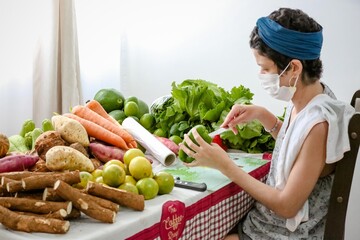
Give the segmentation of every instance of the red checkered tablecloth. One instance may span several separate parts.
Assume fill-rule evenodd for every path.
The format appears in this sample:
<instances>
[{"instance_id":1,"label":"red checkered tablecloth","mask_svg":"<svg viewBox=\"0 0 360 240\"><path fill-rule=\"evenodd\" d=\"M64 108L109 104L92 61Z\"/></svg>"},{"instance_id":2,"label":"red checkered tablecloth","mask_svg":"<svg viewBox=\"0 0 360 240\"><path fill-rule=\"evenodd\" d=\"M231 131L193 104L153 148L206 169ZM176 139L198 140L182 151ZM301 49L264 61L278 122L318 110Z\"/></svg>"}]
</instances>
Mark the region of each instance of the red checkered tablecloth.
<instances>
[{"instance_id":1,"label":"red checkered tablecloth","mask_svg":"<svg viewBox=\"0 0 360 240\"><path fill-rule=\"evenodd\" d=\"M157 223L150 227L145 229L129 238L129 240L140 239L159 239L163 240L168 239L181 239L185 240L194 239L222 239L251 208L254 202L253 198L234 183L229 183L228 185L210 194L191 205L186 207L184 213L185 223L185 227L180 236L161 238L159 233L162 226L161 223ZM251 172L250 175L259 180L265 182L270 166L270 162Z\"/></svg>"}]
</instances>

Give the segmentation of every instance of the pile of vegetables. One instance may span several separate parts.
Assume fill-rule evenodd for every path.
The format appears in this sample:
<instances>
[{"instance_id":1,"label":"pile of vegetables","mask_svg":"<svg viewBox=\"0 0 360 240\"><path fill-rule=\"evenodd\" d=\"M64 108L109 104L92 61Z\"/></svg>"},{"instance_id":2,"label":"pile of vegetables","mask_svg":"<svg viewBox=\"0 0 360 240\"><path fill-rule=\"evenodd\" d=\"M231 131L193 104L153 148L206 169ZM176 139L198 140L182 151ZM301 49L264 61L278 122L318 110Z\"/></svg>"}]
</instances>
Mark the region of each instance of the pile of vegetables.
<instances>
[{"instance_id":1,"label":"pile of vegetables","mask_svg":"<svg viewBox=\"0 0 360 240\"><path fill-rule=\"evenodd\" d=\"M53 129L53 127L50 119L44 119L41 127L36 127L35 122L31 119L27 119L23 123L19 133L8 137L0 133L0 173L5 172L16 171L20 171L28 169L34 166L38 162L39 158L35 151L35 145L36 141L40 135L44 133Z\"/></svg>"},{"instance_id":2,"label":"pile of vegetables","mask_svg":"<svg viewBox=\"0 0 360 240\"><path fill-rule=\"evenodd\" d=\"M189 79L177 84L173 81L171 94L158 99L151 105L150 110L155 117L157 129L162 129L165 133L166 137L170 137L176 135L181 137L193 127L199 124L204 125L209 132L211 132L219 127L234 104L251 104L253 93L247 88L242 85L235 87L228 91L217 85L208 81L199 79L194 80ZM240 132L236 135L230 131L225 132L220 135L223 142L227 147L240 150L251 153L259 153L272 151L274 147L274 140L269 133L266 132L260 122L255 121L236 126Z\"/></svg>"},{"instance_id":3,"label":"pile of vegetables","mask_svg":"<svg viewBox=\"0 0 360 240\"><path fill-rule=\"evenodd\" d=\"M120 209L120 205L139 211L143 211L145 206L145 199L143 195L89 181L87 185L83 185L84 180L96 169L102 167L105 162L116 159L123 162L123 157L126 150L137 147L137 143L131 135L123 129L117 121L111 118L97 101L93 100L84 105L79 105L72 108L71 113L57 114L43 121L41 127L37 128L33 120L29 119L24 122L19 133L8 137L0 133L0 224L9 229L28 232L65 233L69 230L70 224L69 220L79 218L82 213L101 222L110 223L115 222L117 213Z\"/></svg>"}]
</instances>

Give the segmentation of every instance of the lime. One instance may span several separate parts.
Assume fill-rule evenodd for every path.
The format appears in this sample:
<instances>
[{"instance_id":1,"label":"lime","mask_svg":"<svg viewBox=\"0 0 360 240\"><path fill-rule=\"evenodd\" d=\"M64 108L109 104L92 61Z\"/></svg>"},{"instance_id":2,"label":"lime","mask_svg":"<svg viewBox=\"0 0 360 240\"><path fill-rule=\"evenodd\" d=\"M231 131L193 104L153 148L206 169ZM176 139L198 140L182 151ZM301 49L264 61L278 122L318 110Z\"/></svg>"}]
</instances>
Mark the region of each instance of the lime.
<instances>
[{"instance_id":1,"label":"lime","mask_svg":"<svg viewBox=\"0 0 360 240\"><path fill-rule=\"evenodd\" d=\"M110 160L104 164L103 168L104 166L104 168L112 164L118 165L119 166L125 170L125 166L123 162L119 160L115 159L112 159Z\"/></svg>"},{"instance_id":2,"label":"lime","mask_svg":"<svg viewBox=\"0 0 360 240\"><path fill-rule=\"evenodd\" d=\"M81 181L75 185L75 187L80 188L85 188L87 184L89 181L93 181L94 179L93 175L90 173L85 171L81 171L80 173L80 177Z\"/></svg>"},{"instance_id":3,"label":"lime","mask_svg":"<svg viewBox=\"0 0 360 240\"><path fill-rule=\"evenodd\" d=\"M102 176L103 170L101 169L96 169L91 173L93 177L93 179L97 179L97 178Z\"/></svg>"},{"instance_id":4,"label":"lime","mask_svg":"<svg viewBox=\"0 0 360 240\"><path fill-rule=\"evenodd\" d=\"M175 183L173 175L167 172L162 171L155 173L154 180L158 183L159 187L159 191L158 194L167 194L171 192L173 190Z\"/></svg>"},{"instance_id":5,"label":"lime","mask_svg":"<svg viewBox=\"0 0 360 240\"><path fill-rule=\"evenodd\" d=\"M137 115L139 112L139 108L137 104L138 103L132 102L134 101L130 101L126 103L124 107L124 112L126 116L137 116Z\"/></svg>"},{"instance_id":6,"label":"lime","mask_svg":"<svg viewBox=\"0 0 360 240\"><path fill-rule=\"evenodd\" d=\"M136 185L136 180L130 175L126 175L124 183L129 183L135 185Z\"/></svg>"},{"instance_id":7,"label":"lime","mask_svg":"<svg viewBox=\"0 0 360 240\"><path fill-rule=\"evenodd\" d=\"M104 88L106 89L101 89L95 94L94 99L95 100L99 102L108 113L114 110L118 109L122 109L124 105L124 99L125 101L123 94L119 91L113 88Z\"/></svg>"},{"instance_id":8,"label":"lime","mask_svg":"<svg viewBox=\"0 0 360 240\"><path fill-rule=\"evenodd\" d=\"M157 196L159 189L159 187L156 181L152 178L142 178L144 179L140 179L136 184L137 189L138 187L139 194L143 195L145 199L146 200L155 198Z\"/></svg>"},{"instance_id":9,"label":"lime","mask_svg":"<svg viewBox=\"0 0 360 240\"><path fill-rule=\"evenodd\" d=\"M155 135L161 137L166 137L166 134L164 130L160 128L156 129L153 133Z\"/></svg>"},{"instance_id":10,"label":"lime","mask_svg":"<svg viewBox=\"0 0 360 240\"><path fill-rule=\"evenodd\" d=\"M125 164L125 165L129 166L131 160L136 157L139 156L140 156L144 157L145 155L143 151L137 148L132 148L130 149L129 149L124 153L123 160Z\"/></svg>"},{"instance_id":11,"label":"lime","mask_svg":"<svg viewBox=\"0 0 360 240\"><path fill-rule=\"evenodd\" d=\"M129 167L129 171L132 176L137 180L150 177L152 173L152 166L150 162L147 158L140 156L139 156L132 159L128 167Z\"/></svg>"},{"instance_id":12,"label":"lime","mask_svg":"<svg viewBox=\"0 0 360 240\"><path fill-rule=\"evenodd\" d=\"M125 111L117 109L115 110L114 110L108 113L108 114L116 120L121 124L123 120L127 117L124 112Z\"/></svg>"},{"instance_id":13,"label":"lime","mask_svg":"<svg viewBox=\"0 0 360 240\"><path fill-rule=\"evenodd\" d=\"M176 135L173 135L168 138L178 145L179 144L184 140L180 137Z\"/></svg>"},{"instance_id":14,"label":"lime","mask_svg":"<svg viewBox=\"0 0 360 240\"><path fill-rule=\"evenodd\" d=\"M149 113L145 113L145 114L141 116L140 120L139 120L141 125L146 129L148 130L152 128L154 126L155 122L155 118L153 114Z\"/></svg>"},{"instance_id":15,"label":"lime","mask_svg":"<svg viewBox=\"0 0 360 240\"><path fill-rule=\"evenodd\" d=\"M125 104L131 101L136 103L137 105L138 103L138 98L135 96L129 96L129 97L125 99L124 105L127 105Z\"/></svg>"},{"instance_id":16,"label":"lime","mask_svg":"<svg viewBox=\"0 0 360 240\"><path fill-rule=\"evenodd\" d=\"M146 104L143 100L139 99L138 98L138 102L139 112L137 116L139 118L141 118L145 113L149 113L149 108L148 104Z\"/></svg>"},{"instance_id":17,"label":"lime","mask_svg":"<svg viewBox=\"0 0 360 240\"><path fill-rule=\"evenodd\" d=\"M128 183L124 183L122 184L117 188L124 190L128 192L130 192L134 193L139 194L139 192L137 188L134 184Z\"/></svg>"},{"instance_id":18,"label":"lime","mask_svg":"<svg viewBox=\"0 0 360 240\"><path fill-rule=\"evenodd\" d=\"M119 166L114 164L111 164L103 168L103 175L102 175L104 183L112 187L117 187L122 184L125 180L125 178L126 174L124 169Z\"/></svg>"}]
</instances>

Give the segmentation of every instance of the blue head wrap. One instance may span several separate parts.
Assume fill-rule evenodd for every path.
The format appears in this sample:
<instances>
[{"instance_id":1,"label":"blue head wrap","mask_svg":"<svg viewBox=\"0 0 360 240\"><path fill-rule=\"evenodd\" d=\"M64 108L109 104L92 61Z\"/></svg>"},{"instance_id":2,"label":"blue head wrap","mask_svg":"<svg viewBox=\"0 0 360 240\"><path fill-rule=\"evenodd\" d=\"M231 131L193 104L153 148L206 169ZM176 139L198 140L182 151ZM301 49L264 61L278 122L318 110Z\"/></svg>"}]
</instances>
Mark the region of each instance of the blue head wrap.
<instances>
[{"instance_id":1,"label":"blue head wrap","mask_svg":"<svg viewBox=\"0 0 360 240\"><path fill-rule=\"evenodd\" d=\"M321 50L323 39L322 33L322 29L317 32L310 32L308 33L291 30L283 27L281 25L267 17L263 17L258 19L257 23L258 31L260 38L264 41L267 46L280 53L289 57L298 59L303 60L314 60L319 58Z\"/></svg>"}]
</instances>

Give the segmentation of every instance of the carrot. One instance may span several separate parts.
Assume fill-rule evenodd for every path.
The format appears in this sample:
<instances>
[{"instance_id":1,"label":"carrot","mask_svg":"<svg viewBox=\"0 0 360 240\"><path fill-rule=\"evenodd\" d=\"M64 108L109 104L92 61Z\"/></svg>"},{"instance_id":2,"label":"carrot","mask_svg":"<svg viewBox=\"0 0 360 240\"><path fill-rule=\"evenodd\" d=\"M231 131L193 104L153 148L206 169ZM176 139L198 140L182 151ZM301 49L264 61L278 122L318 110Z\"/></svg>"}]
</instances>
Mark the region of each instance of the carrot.
<instances>
[{"instance_id":1,"label":"carrot","mask_svg":"<svg viewBox=\"0 0 360 240\"><path fill-rule=\"evenodd\" d=\"M114 118L109 115L99 102L93 99L93 100L88 101L85 106L90 109L97 113L111 122L118 126L121 126L119 122L114 119Z\"/></svg>"},{"instance_id":2,"label":"carrot","mask_svg":"<svg viewBox=\"0 0 360 240\"><path fill-rule=\"evenodd\" d=\"M78 116L74 114L66 113L62 115L76 120L82 124L86 130L89 136L91 136L97 139L102 141L113 145L125 150L129 149L129 148L126 143L122 137L114 133L95 123L91 121Z\"/></svg>"},{"instance_id":3,"label":"carrot","mask_svg":"<svg viewBox=\"0 0 360 240\"><path fill-rule=\"evenodd\" d=\"M104 128L118 135L123 139L124 139L128 147L131 148L133 147L135 141L133 137L125 130L114 124L96 112L86 107L81 105L76 106L72 108L72 113L84 119L91 121Z\"/></svg>"}]
</instances>

